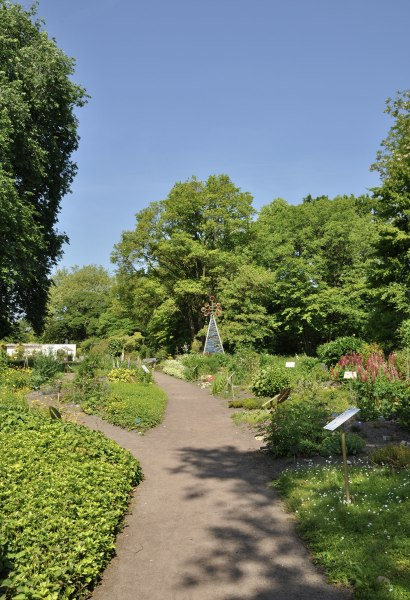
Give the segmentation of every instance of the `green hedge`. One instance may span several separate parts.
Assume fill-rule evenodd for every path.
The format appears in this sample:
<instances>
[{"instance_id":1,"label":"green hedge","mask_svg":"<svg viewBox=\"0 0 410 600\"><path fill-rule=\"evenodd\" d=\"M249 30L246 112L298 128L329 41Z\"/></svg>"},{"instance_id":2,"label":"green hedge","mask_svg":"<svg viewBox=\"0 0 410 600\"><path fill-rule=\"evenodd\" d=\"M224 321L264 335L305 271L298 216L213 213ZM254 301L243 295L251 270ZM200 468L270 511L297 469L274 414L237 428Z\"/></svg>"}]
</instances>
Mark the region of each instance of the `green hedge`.
<instances>
[{"instance_id":1,"label":"green hedge","mask_svg":"<svg viewBox=\"0 0 410 600\"><path fill-rule=\"evenodd\" d=\"M0 405L0 594L2 598L18 600L84 598L113 554L116 533L127 508L131 490L142 478L140 467L132 455L101 434L71 423L49 419L23 408Z\"/></svg>"}]
</instances>

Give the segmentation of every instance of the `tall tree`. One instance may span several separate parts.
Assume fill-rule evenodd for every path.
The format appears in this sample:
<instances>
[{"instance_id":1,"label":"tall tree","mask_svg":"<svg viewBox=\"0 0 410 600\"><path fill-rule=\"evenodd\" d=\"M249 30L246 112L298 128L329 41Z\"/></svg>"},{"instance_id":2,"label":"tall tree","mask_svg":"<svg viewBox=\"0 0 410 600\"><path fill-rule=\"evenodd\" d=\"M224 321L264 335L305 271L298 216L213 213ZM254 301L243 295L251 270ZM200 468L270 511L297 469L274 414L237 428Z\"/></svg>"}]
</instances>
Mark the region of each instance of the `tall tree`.
<instances>
[{"instance_id":1,"label":"tall tree","mask_svg":"<svg viewBox=\"0 0 410 600\"><path fill-rule=\"evenodd\" d=\"M129 303L130 313L135 315L137 328L157 346L166 345L171 350L177 346L191 341L204 324L199 308L209 294L217 291L221 277L236 271L238 267L237 253L243 252L250 239L253 210L251 194L240 191L226 175L210 176L206 182L200 182L195 177L185 182L176 183L165 200L153 203L136 215L137 223L135 230L123 233L121 241L115 248L113 259L118 268L118 279L123 292L123 299Z\"/></svg>"},{"instance_id":2,"label":"tall tree","mask_svg":"<svg viewBox=\"0 0 410 600\"><path fill-rule=\"evenodd\" d=\"M377 300L373 316L374 325L373 330L374 336L382 341L392 340L392 335L400 324L402 320L410 316L410 141L410 89L397 94L396 99L387 99L385 112L395 120L382 146L371 169L379 172L381 179L381 185L373 190L374 210L382 222L380 234L371 271L371 280L377 291L376 296Z\"/></svg>"},{"instance_id":3,"label":"tall tree","mask_svg":"<svg viewBox=\"0 0 410 600\"><path fill-rule=\"evenodd\" d=\"M289 205L281 198L262 208L255 226L254 261L271 272L274 280L267 310L272 317L278 351L288 352L302 349L311 353L317 344L340 335L356 333L362 334L367 324L369 295L366 276L366 269L377 232L368 197L343 196L331 200L326 197L313 198L309 197L300 206Z\"/></svg>"},{"instance_id":4,"label":"tall tree","mask_svg":"<svg viewBox=\"0 0 410 600\"><path fill-rule=\"evenodd\" d=\"M58 270L53 279L53 285L50 293L49 312L44 333L44 340L48 342L63 343L66 339L77 342L84 340L89 337L104 333L112 334L108 311L112 310L112 300L111 293L113 282L109 274L102 266L89 265L81 268L77 266L71 268Z\"/></svg>"},{"instance_id":5,"label":"tall tree","mask_svg":"<svg viewBox=\"0 0 410 600\"><path fill-rule=\"evenodd\" d=\"M86 95L83 89L70 80L74 70L74 61L66 56L48 36L35 16L36 9L25 10L22 6L4 0L0 0L0 261L0 337L7 333L13 322L23 314L38 332L42 328L50 281L50 272L60 256L63 242L67 239L56 227L62 197L68 192L77 168L70 156L78 147L77 120L74 109L85 104Z\"/></svg>"}]
</instances>

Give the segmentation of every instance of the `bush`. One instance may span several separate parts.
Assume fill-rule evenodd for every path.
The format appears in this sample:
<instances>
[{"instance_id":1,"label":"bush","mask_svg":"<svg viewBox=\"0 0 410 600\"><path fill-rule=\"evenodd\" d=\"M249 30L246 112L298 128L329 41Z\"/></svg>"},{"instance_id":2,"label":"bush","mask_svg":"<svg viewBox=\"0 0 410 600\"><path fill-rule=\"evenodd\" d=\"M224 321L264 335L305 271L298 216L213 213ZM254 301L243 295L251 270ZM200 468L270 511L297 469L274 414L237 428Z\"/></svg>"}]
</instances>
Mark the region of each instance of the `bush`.
<instances>
[{"instance_id":1,"label":"bush","mask_svg":"<svg viewBox=\"0 0 410 600\"><path fill-rule=\"evenodd\" d=\"M390 444L373 452L370 456L371 461L382 466L386 465L395 469L408 468L410 465L410 448L405 446L401 446Z\"/></svg>"},{"instance_id":2,"label":"bush","mask_svg":"<svg viewBox=\"0 0 410 600\"><path fill-rule=\"evenodd\" d=\"M308 396L292 398L276 407L272 412L271 420L265 431L265 440L272 454L277 457L286 456L308 456L316 454L327 455L341 453L340 435L334 435L323 429L324 425L330 420L330 408L321 402L313 394ZM346 434L347 453L355 454L363 449L365 442L358 436L354 434Z\"/></svg>"},{"instance_id":3,"label":"bush","mask_svg":"<svg viewBox=\"0 0 410 600\"><path fill-rule=\"evenodd\" d=\"M151 372L146 372L141 368L133 368L120 367L112 369L108 374L107 377L109 381L114 382L125 382L144 383L148 383L152 382L152 376Z\"/></svg>"},{"instance_id":4,"label":"bush","mask_svg":"<svg viewBox=\"0 0 410 600\"><path fill-rule=\"evenodd\" d=\"M36 354L34 358L33 365L33 372L31 382L33 388L39 388L42 384L53 382L57 375L62 371L62 366L53 355Z\"/></svg>"},{"instance_id":5,"label":"bush","mask_svg":"<svg viewBox=\"0 0 410 600\"><path fill-rule=\"evenodd\" d=\"M32 369L10 367L0 371L0 386L10 390L28 389L31 387L32 375Z\"/></svg>"},{"instance_id":6,"label":"bush","mask_svg":"<svg viewBox=\"0 0 410 600\"><path fill-rule=\"evenodd\" d=\"M274 366L265 369L259 372L252 382L251 387L256 396L271 397L278 393L285 388L289 386L290 380L290 375L284 367Z\"/></svg>"},{"instance_id":7,"label":"bush","mask_svg":"<svg viewBox=\"0 0 410 600\"><path fill-rule=\"evenodd\" d=\"M157 386L151 384L114 382L109 385L110 392L109 395L105 396L99 408L98 412L103 418L116 425L129 429L136 429L143 431L156 426L162 421L166 407L167 399L165 393Z\"/></svg>"},{"instance_id":8,"label":"bush","mask_svg":"<svg viewBox=\"0 0 410 600\"><path fill-rule=\"evenodd\" d=\"M364 381L354 381L351 386L356 395L358 407L361 411L360 415L362 420L367 421L376 419L382 415L386 420L396 415L405 422L406 420L406 413L408 410L410 417L409 403L410 389L407 383L399 380L393 380L391 381L384 377L378 377L374 382L370 380Z\"/></svg>"},{"instance_id":9,"label":"bush","mask_svg":"<svg viewBox=\"0 0 410 600\"><path fill-rule=\"evenodd\" d=\"M359 352L365 342L359 338L345 336L347 337L340 337L330 342L318 346L317 351L317 355L320 361L325 363L329 368L337 363L341 356L354 352Z\"/></svg>"},{"instance_id":10,"label":"bush","mask_svg":"<svg viewBox=\"0 0 410 600\"><path fill-rule=\"evenodd\" d=\"M98 411L98 409L103 403L109 392L107 383L99 378L97 374L100 363L98 358L87 357L80 363L73 384L72 392L69 395L72 401L80 404L84 412L91 414Z\"/></svg>"},{"instance_id":11,"label":"bush","mask_svg":"<svg viewBox=\"0 0 410 600\"><path fill-rule=\"evenodd\" d=\"M164 373L181 379L186 380L187 379L186 374L186 369L184 365L178 360L172 359L167 359L162 364L162 369Z\"/></svg>"},{"instance_id":12,"label":"bush","mask_svg":"<svg viewBox=\"0 0 410 600\"><path fill-rule=\"evenodd\" d=\"M319 454L324 456L333 455L342 455L341 435L338 431L333 434L329 435L323 439L319 449ZM364 449L366 445L365 440L359 435L352 433L347 433L345 437L347 454L354 455L361 453Z\"/></svg>"},{"instance_id":13,"label":"bush","mask_svg":"<svg viewBox=\"0 0 410 600\"><path fill-rule=\"evenodd\" d=\"M0 468L2 475L0 479L0 545L2 577L0 588L3 598L30 599L85 598L113 554L116 533L127 508L132 487L140 481L142 476L138 462L127 452L101 434L64 421L47 419L33 411L7 407L0 402Z\"/></svg>"},{"instance_id":14,"label":"bush","mask_svg":"<svg viewBox=\"0 0 410 600\"><path fill-rule=\"evenodd\" d=\"M265 431L265 440L270 450L275 457L298 455L308 455L317 454L325 437L324 426L328 420L328 411L323 403L318 403L314 397L299 399L290 399L276 407L272 414L271 420Z\"/></svg>"}]
</instances>

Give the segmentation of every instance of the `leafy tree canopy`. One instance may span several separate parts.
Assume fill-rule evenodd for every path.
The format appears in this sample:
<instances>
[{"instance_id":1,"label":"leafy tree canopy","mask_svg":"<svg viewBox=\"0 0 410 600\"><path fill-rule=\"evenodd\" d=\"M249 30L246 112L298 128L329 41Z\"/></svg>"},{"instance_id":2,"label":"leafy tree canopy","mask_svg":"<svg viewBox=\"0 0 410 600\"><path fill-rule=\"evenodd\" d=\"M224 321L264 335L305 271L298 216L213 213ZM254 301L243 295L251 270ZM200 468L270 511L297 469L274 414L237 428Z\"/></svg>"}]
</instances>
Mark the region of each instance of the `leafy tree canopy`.
<instances>
[{"instance_id":1,"label":"leafy tree canopy","mask_svg":"<svg viewBox=\"0 0 410 600\"><path fill-rule=\"evenodd\" d=\"M24 315L38 332L42 328L52 268L61 254L61 247L67 236L57 231L56 225L62 197L68 192L77 167L70 157L78 145L77 120L73 110L86 102L86 95L83 89L70 80L74 70L74 61L66 56L48 36L35 16L36 9L25 10L22 6L4 0L0 0L0 262L0 337L7 333L15 320Z\"/></svg>"},{"instance_id":2,"label":"leafy tree canopy","mask_svg":"<svg viewBox=\"0 0 410 600\"><path fill-rule=\"evenodd\" d=\"M378 153L376 162L371 167L379 172L382 184L373 190L374 210L381 223L379 240L375 247L375 254L370 276L377 293L373 320L375 333L379 332L379 339L383 342L391 338L401 321L410 316L410 148L410 90L396 94L396 99L387 99L385 112L393 118L394 122Z\"/></svg>"},{"instance_id":3,"label":"leafy tree canopy","mask_svg":"<svg viewBox=\"0 0 410 600\"><path fill-rule=\"evenodd\" d=\"M101 329L100 319L106 319L105 314L112 306L111 292L113 284L112 279L108 273L103 267L91 265L80 268L76 266L70 269L59 269L53 279L53 285L50 292L49 312L44 333L44 341L64 343L66 339L77 342L96 335Z\"/></svg>"}]
</instances>

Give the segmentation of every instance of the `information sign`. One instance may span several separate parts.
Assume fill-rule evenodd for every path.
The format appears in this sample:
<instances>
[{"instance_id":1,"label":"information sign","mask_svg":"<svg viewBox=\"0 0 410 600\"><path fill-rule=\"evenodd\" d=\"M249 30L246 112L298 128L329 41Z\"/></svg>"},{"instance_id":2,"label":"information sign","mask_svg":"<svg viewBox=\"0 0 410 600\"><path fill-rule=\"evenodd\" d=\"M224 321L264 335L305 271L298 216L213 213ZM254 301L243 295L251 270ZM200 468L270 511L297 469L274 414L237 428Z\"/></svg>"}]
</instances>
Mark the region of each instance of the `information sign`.
<instances>
[{"instance_id":1,"label":"information sign","mask_svg":"<svg viewBox=\"0 0 410 600\"><path fill-rule=\"evenodd\" d=\"M285 367L290 368L295 368L295 362L291 361L292 362L287 362L285 363Z\"/></svg>"},{"instance_id":2,"label":"information sign","mask_svg":"<svg viewBox=\"0 0 410 600\"><path fill-rule=\"evenodd\" d=\"M345 371L344 374L343 379L357 379L357 372L355 371Z\"/></svg>"},{"instance_id":3,"label":"information sign","mask_svg":"<svg viewBox=\"0 0 410 600\"><path fill-rule=\"evenodd\" d=\"M359 412L361 410L358 408L351 408L346 410L346 411L339 415L324 427L324 429L331 431L333 431L339 427L353 416Z\"/></svg>"}]
</instances>

